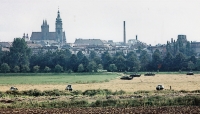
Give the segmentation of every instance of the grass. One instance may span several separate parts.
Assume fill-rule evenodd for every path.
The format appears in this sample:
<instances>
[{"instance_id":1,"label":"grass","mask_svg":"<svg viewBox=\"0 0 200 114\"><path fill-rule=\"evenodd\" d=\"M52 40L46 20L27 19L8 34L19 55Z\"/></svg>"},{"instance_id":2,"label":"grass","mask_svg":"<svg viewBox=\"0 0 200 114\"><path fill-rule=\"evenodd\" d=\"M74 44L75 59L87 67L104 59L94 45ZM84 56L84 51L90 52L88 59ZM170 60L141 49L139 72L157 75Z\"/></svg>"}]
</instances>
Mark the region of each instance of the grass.
<instances>
[{"instance_id":1,"label":"grass","mask_svg":"<svg viewBox=\"0 0 200 114\"><path fill-rule=\"evenodd\" d=\"M200 97L198 96L182 96L173 98L169 98L161 96L151 96L151 97L139 99L135 99L121 100L120 99L116 100L97 100L91 103L90 103L86 100L77 100L65 101L67 100L61 101L50 101L52 102L47 101L43 101L41 102L37 101L19 102L14 102L10 104L0 103L0 108L62 108L81 107L126 107L124 108L131 107L147 107L154 106L152 107L169 106L200 106Z\"/></svg>"},{"instance_id":2,"label":"grass","mask_svg":"<svg viewBox=\"0 0 200 114\"><path fill-rule=\"evenodd\" d=\"M61 91L57 90L45 91L34 90L22 91L14 91L0 92L2 94L12 99L3 100L7 102L6 103L2 102L0 102L0 108L52 108L57 108L78 107L147 107L152 106L156 107L165 106L200 106L200 96L196 95L191 95L187 94L184 96L168 97L161 95L153 95L145 97L137 98L129 98L110 99L104 98L108 95L118 95L127 96L127 95L123 90L116 92L112 92L111 90L103 89L100 89L96 90L87 90L83 92L79 91L73 92ZM75 96L80 95L79 99L68 100L64 98L65 99L49 100L49 99L39 100L33 99L35 100L30 100L30 99L32 96L36 96L40 99L39 97L42 96L67 96L67 95L71 96ZM152 93L150 92L157 93L154 91L139 91L133 94L148 93ZM92 97L90 98L95 98L91 103L88 98L83 96L95 96L97 97ZM16 100L16 98L24 98L29 99L29 100L20 101ZM191 93L196 92L200 92L200 90L197 90L193 91L187 91ZM8 101L13 101L9 104ZM103 97L100 99L99 95ZM175 91L171 91L172 94ZM59 98L61 97L56 97Z\"/></svg>"},{"instance_id":3,"label":"grass","mask_svg":"<svg viewBox=\"0 0 200 114\"><path fill-rule=\"evenodd\" d=\"M151 72L157 74L185 74L189 72L190 71L184 71L178 72L180 71L174 72L168 72L164 71L166 72L158 71L160 72L154 71L147 71L145 72L137 72L138 74L142 74L142 75L146 73ZM191 71L195 74L200 74L200 72L198 71ZM136 72L126 72L126 74L134 74Z\"/></svg>"},{"instance_id":4,"label":"grass","mask_svg":"<svg viewBox=\"0 0 200 114\"><path fill-rule=\"evenodd\" d=\"M36 73L38 74L32 73L27 73L19 75L20 74L14 74L10 73L8 74L4 74L6 75L0 74L0 85L6 85L29 84L62 84L71 83L69 84L78 83L94 83L103 82L107 82L112 79L116 78L118 76L117 73L70 73L72 74L64 73L57 74L51 73L46 74L44 73Z\"/></svg>"}]
</instances>

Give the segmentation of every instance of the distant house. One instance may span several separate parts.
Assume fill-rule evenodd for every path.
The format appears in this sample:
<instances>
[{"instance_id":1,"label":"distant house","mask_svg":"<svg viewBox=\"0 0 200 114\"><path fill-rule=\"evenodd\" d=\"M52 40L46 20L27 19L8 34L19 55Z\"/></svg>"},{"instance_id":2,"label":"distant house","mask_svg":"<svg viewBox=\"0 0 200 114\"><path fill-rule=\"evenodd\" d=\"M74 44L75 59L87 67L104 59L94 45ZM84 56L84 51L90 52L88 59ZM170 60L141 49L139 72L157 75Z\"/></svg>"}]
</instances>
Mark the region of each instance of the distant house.
<instances>
[{"instance_id":1,"label":"distant house","mask_svg":"<svg viewBox=\"0 0 200 114\"><path fill-rule=\"evenodd\" d=\"M199 57L200 53L200 42L191 42L191 49L194 50L194 51Z\"/></svg>"},{"instance_id":2,"label":"distant house","mask_svg":"<svg viewBox=\"0 0 200 114\"><path fill-rule=\"evenodd\" d=\"M10 51L10 47L12 46L12 42L0 42L0 46L2 51Z\"/></svg>"},{"instance_id":3,"label":"distant house","mask_svg":"<svg viewBox=\"0 0 200 114\"><path fill-rule=\"evenodd\" d=\"M76 39L74 43L74 46L78 47L91 45L100 46L100 45L103 46L105 41L98 39L84 39L78 38L80 39Z\"/></svg>"}]
</instances>

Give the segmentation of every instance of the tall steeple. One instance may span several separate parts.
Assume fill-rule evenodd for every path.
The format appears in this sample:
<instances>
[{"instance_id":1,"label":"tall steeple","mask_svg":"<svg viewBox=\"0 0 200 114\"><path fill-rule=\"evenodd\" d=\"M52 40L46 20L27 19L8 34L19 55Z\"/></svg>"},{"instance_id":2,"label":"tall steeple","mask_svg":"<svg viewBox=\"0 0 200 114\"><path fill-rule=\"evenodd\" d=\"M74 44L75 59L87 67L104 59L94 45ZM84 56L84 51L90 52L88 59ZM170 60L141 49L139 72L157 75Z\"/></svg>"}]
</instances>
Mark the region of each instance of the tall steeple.
<instances>
[{"instance_id":1,"label":"tall steeple","mask_svg":"<svg viewBox=\"0 0 200 114\"><path fill-rule=\"evenodd\" d=\"M56 21L56 29L55 27L56 31L56 37L58 42L62 45L63 41L63 31L62 24L62 20L60 16L60 12L59 9L58 9Z\"/></svg>"},{"instance_id":2,"label":"tall steeple","mask_svg":"<svg viewBox=\"0 0 200 114\"><path fill-rule=\"evenodd\" d=\"M48 25L46 20L43 20L43 23L41 27L42 37L43 40L48 40L49 26L50 25Z\"/></svg>"}]
</instances>

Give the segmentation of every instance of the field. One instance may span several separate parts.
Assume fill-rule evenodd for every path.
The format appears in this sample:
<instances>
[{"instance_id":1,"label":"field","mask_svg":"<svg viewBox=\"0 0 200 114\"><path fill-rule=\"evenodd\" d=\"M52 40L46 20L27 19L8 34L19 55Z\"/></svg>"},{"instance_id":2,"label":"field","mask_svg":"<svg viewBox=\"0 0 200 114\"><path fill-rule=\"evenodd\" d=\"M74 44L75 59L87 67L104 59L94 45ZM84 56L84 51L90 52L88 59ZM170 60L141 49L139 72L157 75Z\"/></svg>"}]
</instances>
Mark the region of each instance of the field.
<instances>
[{"instance_id":1,"label":"field","mask_svg":"<svg viewBox=\"0 0 200 114\"><path fill-rule=\"evenodd\" d=\"M36 109L0 109L0 110L2 113L3 114L17 114L21 113L26 114L39 114L37 113L44 114L48 114L46 113L53 114L51 113L56 114L60 113L65 114L136 114L148 114L167 114L171 113L175 114L196 114L200 113L200 111L199 107L194 107L186 106L184 107L147 107L149 108L140 107L122 108L65 108L57 109L59 108L51 109L44 109L40 108Z\"/></svg>"},{"instance_id":2,"label":"field","mask_svg":"<svg viewBox=\"0 0 200 114\"><path fill-rule=\"evenodd\" d=\"M147 76L135 77L131 80L122 80L119 78L125 74L119 73L113 73L85 74L84 73L78 74L73 73L71 74L13 74L4 74L8 76L0 75L0 112L5 114L14 113L83 113L200 113L200 74L197 74L190 76L183 74L169 74L157 74L154 76ZM68 92L64 90L67 84L71 84L73 88L73 93ZM155 88L159 83L165 86L165 90L161 91L156 91ZM8 91L11 85L16 87L20 90L17 92Z\"/></svg>"},{"instance_id":3,"label":"field","mask_svg":"<svg viewBox=\"0 0 200 114\"><path fill-rule=\"evenodd\" d=\"M154 76L146 76L142 75L141 77L136 77L132 79L134 80L120 80L120 76L123 74L112 73L108 73L110 74L103 74L99 75L95 74L86 74L82 75L72 74L44 76L0 76L0 91L5 91L9 90L10 86L16 86L20 91L24 90L37 89L42 91L45 90L51 90L55 89L64 90L67 84L72 84L73 89L75 90L79 90L83 91L91 89L108 89L114 91L125 90L123 91L130 92L134 92L140 90L145 90L150 91L155 90L155 87L159 84L163 84L165 87L165 89L170 89L170 85L172 90L185 90L189 91L196 90L200 90L200 74L196 74L192 76L190 76L183 74L157 74Z\"/></svg>"}]
</instances>

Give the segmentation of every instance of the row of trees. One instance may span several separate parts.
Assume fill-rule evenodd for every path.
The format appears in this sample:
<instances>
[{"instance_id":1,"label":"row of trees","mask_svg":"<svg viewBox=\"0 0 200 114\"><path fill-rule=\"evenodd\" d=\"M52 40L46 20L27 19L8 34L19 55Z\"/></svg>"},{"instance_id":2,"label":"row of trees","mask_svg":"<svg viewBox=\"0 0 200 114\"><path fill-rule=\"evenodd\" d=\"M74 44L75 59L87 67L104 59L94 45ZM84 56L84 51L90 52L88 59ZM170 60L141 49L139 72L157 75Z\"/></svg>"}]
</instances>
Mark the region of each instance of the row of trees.
<instances>
[{"instance_id":1,"label":"row of trees","mask_svg":"<svg viewBox=\"0 0 200 114\"><path fill-rule=\"evenodd\" d=\"M178 51L174 57L169 51L164 57L157 49L151 56L144 50L140 51L139 56L134 52L129 52L126 56L121 52L116 52L116 55L111 55L106 51L100 56L97 55L95 51L91 51L90 55L87 57L80 51L76 54L72 54L68 49L64 50L58 50L55 52L48 51L44 53L42 51L37 54L32 55L31 50L27 45L23 38L16 38L13 42L11 49L10 47L10 52L0 52L1 72L96 72L100 70L106 70L114 72L115 71L121 72L128 71L132 72L143 71L158 71L156 70L164 71L168 71L191 70L200 70L200 60L195 58L195 56L187 56Z\"/></svg>"}]
</instances>

